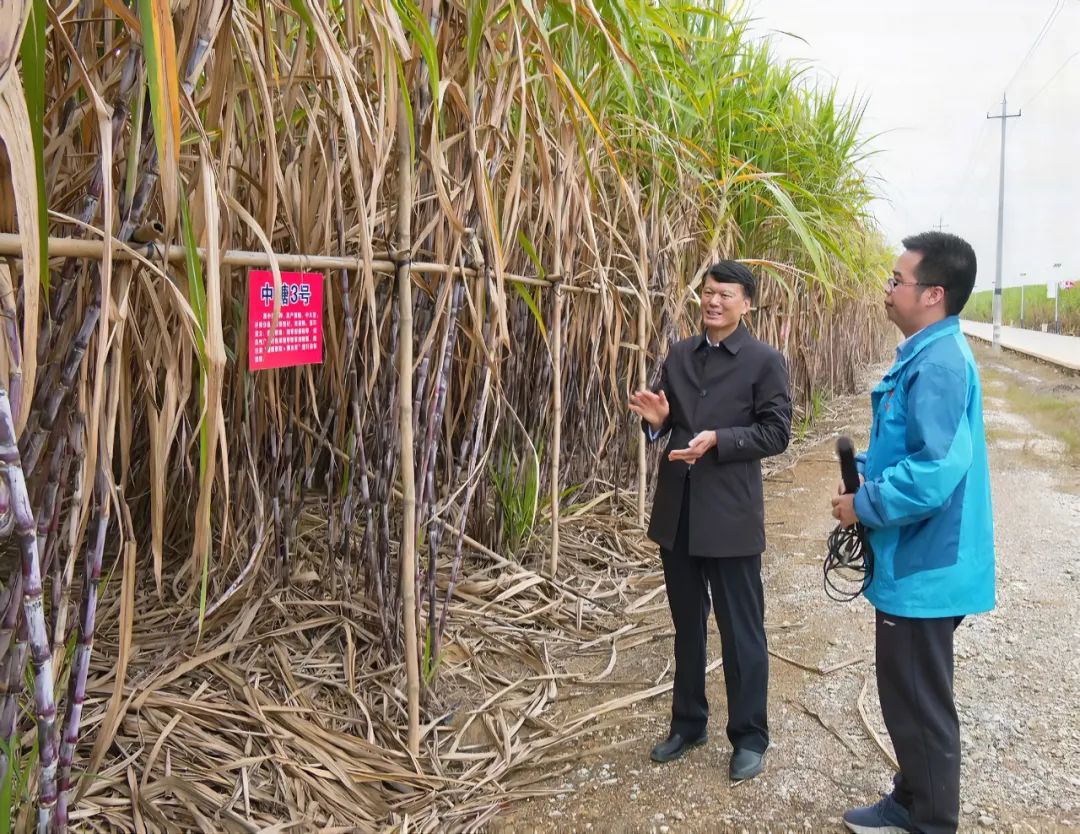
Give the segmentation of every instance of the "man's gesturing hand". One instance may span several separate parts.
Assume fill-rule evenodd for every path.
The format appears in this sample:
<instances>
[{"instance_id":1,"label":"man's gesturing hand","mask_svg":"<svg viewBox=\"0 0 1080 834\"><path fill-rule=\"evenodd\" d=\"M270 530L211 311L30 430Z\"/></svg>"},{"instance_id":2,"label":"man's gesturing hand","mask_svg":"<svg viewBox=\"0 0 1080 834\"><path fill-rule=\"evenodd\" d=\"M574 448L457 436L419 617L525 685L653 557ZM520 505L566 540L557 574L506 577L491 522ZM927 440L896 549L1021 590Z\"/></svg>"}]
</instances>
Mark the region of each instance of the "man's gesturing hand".
<instances>
[{"instance_id":1,"label":"man's gesturing hand","mask_svg":"<svg viewBox=\"0 0 1080 834\"><path fill-rule=\"evenodd\" d=\"M662 389L656 393L646 390L633 393L629 399L629 407L631 411L648 422L658 432L668 418L670 410L665 393Z\"/></svg>"},{"instance_id":2,"label":"man's gesturing hand","mask_svg":"<svg viewBox=\"0 0 1080 834\"><path fill-rule=\"evenodd\" d=\"M669 459L673 461L684 461L691 465L716 445L716 431L707 430L699 433L693 438L687 448L670 452Z\"/></svg>"}]
</instances>

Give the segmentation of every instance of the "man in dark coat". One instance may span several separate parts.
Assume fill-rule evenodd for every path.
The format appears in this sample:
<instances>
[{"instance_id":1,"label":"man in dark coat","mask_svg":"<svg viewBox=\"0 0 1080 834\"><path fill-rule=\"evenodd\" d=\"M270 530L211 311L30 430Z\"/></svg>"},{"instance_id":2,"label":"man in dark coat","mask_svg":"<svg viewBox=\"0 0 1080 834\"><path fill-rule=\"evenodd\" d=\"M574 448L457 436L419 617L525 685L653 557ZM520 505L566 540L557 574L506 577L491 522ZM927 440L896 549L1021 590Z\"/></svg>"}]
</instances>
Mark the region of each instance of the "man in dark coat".
<instances>
[{"instance_id":1,"label":"man in dark coat","mask_svg":"<svg viewBox=\"0 0 1080 834\"><path fill-rule=\"evenodd\" d=\"M760 571L765 543L763 490L760 459L783 452L790 437L791 405L786 365L781 353L751 336L742 321L755 296L756 279L743 264L724 260L709 268L701 293L703 332L673 345L663 364L660 383L654 390L636 392L630 399L630 410L639 415L650 442L668 434L668 443L660 465L648 536L660 546L668 598L675 630L675 669L670 736L652 749L651 759L667 763L705 741L708 706L705 689L706 641L710 596L720 634L728 708L727 735L734 748L729 770L733 781L751 778L761 772L769 742L767 719L768 652L764 627L764 597Z\"/></svg>"}]
</instances>

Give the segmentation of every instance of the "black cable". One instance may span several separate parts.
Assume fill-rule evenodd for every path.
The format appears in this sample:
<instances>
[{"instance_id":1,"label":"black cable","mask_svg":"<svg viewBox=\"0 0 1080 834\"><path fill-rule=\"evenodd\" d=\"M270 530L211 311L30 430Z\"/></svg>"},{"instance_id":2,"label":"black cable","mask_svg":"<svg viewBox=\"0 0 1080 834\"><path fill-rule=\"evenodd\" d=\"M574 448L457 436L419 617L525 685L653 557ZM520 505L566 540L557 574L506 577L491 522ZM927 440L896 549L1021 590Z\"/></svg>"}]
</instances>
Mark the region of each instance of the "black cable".
<instances>
[{"instance_id":1,"label":"black cable","mask_svg":"<svg viewBox=\"0 0 1080 834\"><path fill-rule=\"evenodd\" d=\"M873 575L873 552L867 539L865 529L862 524L857 523L847 528L838 524L829 535L823 573L825 593L834 601L849 602L857 598L869 585Z\"/></svg>"}]
</instances>

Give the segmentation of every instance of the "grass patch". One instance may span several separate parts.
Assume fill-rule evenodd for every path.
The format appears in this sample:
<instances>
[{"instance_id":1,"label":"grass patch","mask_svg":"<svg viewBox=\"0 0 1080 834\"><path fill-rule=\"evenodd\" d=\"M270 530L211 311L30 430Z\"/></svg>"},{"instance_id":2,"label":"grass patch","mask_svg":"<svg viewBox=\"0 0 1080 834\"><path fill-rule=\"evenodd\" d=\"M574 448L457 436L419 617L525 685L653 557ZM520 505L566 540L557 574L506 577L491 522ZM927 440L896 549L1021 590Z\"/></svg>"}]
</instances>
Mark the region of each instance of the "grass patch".
<instances>
[{"instance_id":1,"label":"grass patch","mask_svg":"<svg viewBox=\"0 0 1080 834\"><path fill-rule=\"evenodd\" d=\"M992 371L983 369L984 388L992 382L995 397L999 397L1006 402L1011 410L1027 418L1039 430L1065 443L1069 457L1080 460L1080 396L1068 393L1058 394L1037 391Z\"/></svg>"}]
</instances>

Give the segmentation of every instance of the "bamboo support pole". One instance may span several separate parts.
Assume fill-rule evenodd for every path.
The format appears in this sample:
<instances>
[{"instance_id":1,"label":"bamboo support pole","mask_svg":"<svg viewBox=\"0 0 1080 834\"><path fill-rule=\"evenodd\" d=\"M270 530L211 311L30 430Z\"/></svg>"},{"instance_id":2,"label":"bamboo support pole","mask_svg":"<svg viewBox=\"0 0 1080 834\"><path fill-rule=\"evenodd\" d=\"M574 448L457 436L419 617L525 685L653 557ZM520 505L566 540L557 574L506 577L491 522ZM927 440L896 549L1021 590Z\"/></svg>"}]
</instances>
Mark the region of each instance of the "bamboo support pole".
<instances>
[{"instance_id":1,"label":"bamboo support pole","mask_svg":"<svg viewBox=\"0 0 1080 834\"><path fill-rule=\"evenodd\" d=\"M411 249L412 177L411 133L405 96L402 89L398 103L398 256L397 270L400 331L398 375L400 454L403 518L403 528L399 551L403 630L405 639L405 660L407 683L408 746L413 757L419 755L419 695L420 691L416 595L416 477L414 461L413 409L413 320L412 287L409 257Z\"/></svg>"},{"instance_id":2,"label":"bamboo support pole","mask_svg":"<svg viewBox=\"0 0 1080 834\"><path fill-rule=\"evenodd\" d=\"M384 276L397 276L397 265L393 260L379 259L368 261L361 257L313 254L274 253L272 258L266 251L238 250L224 250L218 262L222 265L268 269L275 260L281 269L298 271L341 270L361 271L369 262L374 274ZM121 260L148 260L160 262L184 262L188 250L179 245L129 244L114 238L113 258ZM102 241L67 237L48 237L49 257L100 259L104 257L105 247ZM457 277L477 277L478 271L470 267L461 267L422 261L410 263L410 273L435 275L442 274ZM506 282L550 288L561 279L557 275L541 278L506 273L504 277ZM21 258L22 252L19 234L0 232L0 255ZM563 285L563 292L596 295L601 291L594 285ZM639 291L628 287L615 287L614 291L625 296L637 295ZM206 249L198 248L195 253L204 261L207 256Z\"/></svg>"},{"instance_id":3,"label":"bamboo support pole","mask_svg":"<svg viewBox=\"0 0 1080 834\"><path fill-rule=\"evenodd\" d=\"M564 298L561 285L556 285L554 289L554 312L552 326L552 419L553 423L551 449L551 545L549 567L550 577L554 579L557 575L560 543L559 535L561 490L560 485L562 399L562 326Z\"/></svg>"},{"instance_id":4,"label":"bamboo support pole","mask_svg":"<svg viewBox=\"0 0 1080 834\"><path fill-rule=\"evenodd\" d=\"M644 529L646 522L647 459L647 439L644 431L638 431L638 493L637 497L638 521L640 527ZM647 323L647 313L644 300L640 300L638 305L637 340L638 390L645 390L648 384L646 366L647 337L646 333Z\"/></svg>"}]
</instances>

